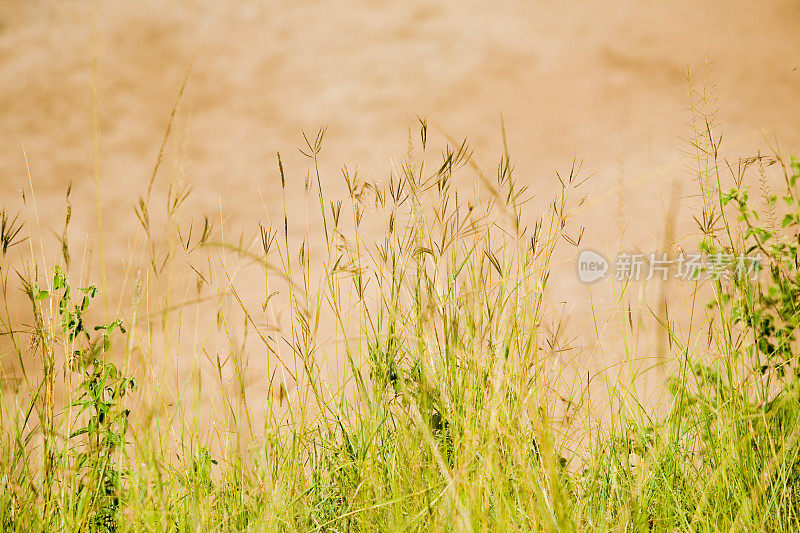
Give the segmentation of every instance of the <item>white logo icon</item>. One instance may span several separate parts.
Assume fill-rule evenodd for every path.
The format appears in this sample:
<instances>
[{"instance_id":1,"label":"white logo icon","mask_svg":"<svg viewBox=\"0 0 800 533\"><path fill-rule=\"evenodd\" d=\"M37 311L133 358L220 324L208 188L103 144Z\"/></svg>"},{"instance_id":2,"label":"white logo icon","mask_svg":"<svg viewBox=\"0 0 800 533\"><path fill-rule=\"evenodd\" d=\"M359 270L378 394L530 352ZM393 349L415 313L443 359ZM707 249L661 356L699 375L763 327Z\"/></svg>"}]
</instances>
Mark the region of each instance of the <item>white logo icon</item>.
<instances>
[{"instance_id":1,"label":"white logo icon","mask_svg":"<svg viewBox=\"0 0 800 533\"><path fill-rule=\"evenodd\" d=\"M582 282L587 283L593 282L605 277L609 270L609 263L603 256L591 250L583 250L580 254L577 263L578 276Z\"/></svg>"}]
</instances>

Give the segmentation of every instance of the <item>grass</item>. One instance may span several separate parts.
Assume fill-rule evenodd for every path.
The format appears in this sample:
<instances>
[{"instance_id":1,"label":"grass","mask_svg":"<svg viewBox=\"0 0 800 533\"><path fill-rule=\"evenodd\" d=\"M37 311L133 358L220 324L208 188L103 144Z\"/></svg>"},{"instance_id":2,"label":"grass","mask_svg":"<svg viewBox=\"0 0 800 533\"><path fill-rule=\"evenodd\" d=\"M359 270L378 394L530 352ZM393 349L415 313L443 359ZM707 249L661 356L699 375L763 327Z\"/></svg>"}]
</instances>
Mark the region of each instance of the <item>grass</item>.
<instances>
[{"instance_id":1,"label":"grass","mask_svg":"<svg viewBox=\"0 0 800 533\"><path fill-rule=\"evenodd\" d=\"M514 180L514 164L506 148L492 177L475 166L468 143L445 139L438 154L424 119L389 182L375 183L344 169L345 196L328 198L318 164L325 132L306 138L310 172L299 181L288 175L278 154L275 173L285 194L283 215L235 239L220 220L198 219L184 208L190 191L177 180L163 184L156 180L169 130L145 195L134 204L138 228L126 268L101 306L96 285L74 283L92 269L86 253L78 267L67 238L72 198L54 262L50 260L32 222L3 212L0 216L0 279L4 303L0 319L4 379L0 401L0 517L5 530L159 531L386 530L795 530L799 524L797 327L798 164L775 153L731 164L723 160L708 115L695 116L691 141L697 166L699 246L708 254L762 253L768 266L755 283L742 276L694 285L696 298L709 294L704 333L680 334L665 309L654 314L668 342L663 414L642 407L635 387L636 367L627 381L608 380L604 400L592 400L583 375L565 373L544 323L552 317L547 286L558 250L581 244L570 226L584 177L577 165L559 178L560 190L538 218L529 216L531 192ZM286 199L291 193L307 196L306 231L299 238ZM755 208L747 190L753 173L764 198ZM629 347L634 327L622 319L619 333ZM785 195L771 193L772 175L783 176ZM251 375L255 356L266 364L266 373ZM556 420L564 403L573 412L568 421ZM23 293L30 311L11 305Z\"/></svg>"}]
</instances>

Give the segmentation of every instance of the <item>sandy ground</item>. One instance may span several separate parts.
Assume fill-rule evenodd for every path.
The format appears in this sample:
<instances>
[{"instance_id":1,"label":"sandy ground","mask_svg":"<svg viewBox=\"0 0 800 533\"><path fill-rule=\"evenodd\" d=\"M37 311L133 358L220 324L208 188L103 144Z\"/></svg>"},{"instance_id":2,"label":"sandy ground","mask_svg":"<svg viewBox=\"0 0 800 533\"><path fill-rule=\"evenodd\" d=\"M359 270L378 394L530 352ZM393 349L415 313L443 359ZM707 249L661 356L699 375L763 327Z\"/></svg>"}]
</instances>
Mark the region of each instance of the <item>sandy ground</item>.
<instances>
[{"instance_id":1,"label":"sandy ground","mask_svg":"<svg viewBox=\"0 0 800 533\"><path fill-rule=\"evenodd\" d=\"M341 192L340 168L345 164L370 178L385 179L404 152L419 114L455 137L470 137L477 162L492 171L501 152L500 118L502 114L518 179L538 195L530 210L546 203L556 185L555 171L567 172L574 158L582 159L589 202L573 223L585 226L584 245L609 253L625 247L651 251L660 246L672 190L679 190L678 228L689 228L692 188L687 156L689 129L687 68L698 85L709 84L718 104L717 122L724 131L726 155L765 149L763 135L792 150L800 147L800 4L795 0L677 2L631 1L458 0L225 2L193 0L123 2L70 0L5 0L0 3L0 206L37 218L51 260L58 256L57 239L63 226L65 189L72 182L73 218L69 235L85 279L97 281L97 243L92 133L92 62L94 42L98 58L100 195L104 222L103 244L110 286L119 286L136 224L132 205L146 191L173 104L189 65L193 65L156 188L162 196L171 178L194 188L186 209L217 218L222 211L229 234L254 234L257 223L282 212L274 152L281 151L290 179L301 181L309 165L296 149L303 144L302 132L329 126L321 161L325 187ZM577 343L589 346L597 336L590 324L589 301L603 309L612 303L608 283L587 287L576 280L572 255L566 254L553 279L552 296L571 325ZM289 196L290 232L298 238L306 229L304 195ZM30 168L30 183L22 146Z\"/></svg>"}]
</instances>

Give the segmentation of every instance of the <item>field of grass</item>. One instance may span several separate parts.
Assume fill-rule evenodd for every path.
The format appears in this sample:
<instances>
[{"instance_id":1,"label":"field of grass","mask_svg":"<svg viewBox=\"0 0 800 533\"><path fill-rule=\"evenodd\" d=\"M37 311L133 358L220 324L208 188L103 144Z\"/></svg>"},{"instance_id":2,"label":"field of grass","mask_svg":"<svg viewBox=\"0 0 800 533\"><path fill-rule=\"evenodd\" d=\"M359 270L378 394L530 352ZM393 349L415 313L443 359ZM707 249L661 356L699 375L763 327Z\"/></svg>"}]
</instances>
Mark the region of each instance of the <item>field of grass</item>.
<instances>
[{"instance_id":1,"label":"field of grass","mask_svg":"<svg viewBox=\"0 0 800 533\"><path fill-rule=\"evenodd\" d=\"M775 152L734 162L722 160L712 127L701 117L692 137L700 250L710 254L760 254L764 268L756 282L742 276L687 284L706 316L702 333L678 333L667 319L660 324L669 346L662 414L642 406L631 375L624 383L608 380L604 400L588 398L587 376L561 373L540 327L549 307L548 286L554 256L563 248L578 249L569 221L579 206L584 175L578 165L559 177L561 189L545 211L532 217L526 206L532 192L515 181L512 156L502 153L495 173L486 174L473 164L468 143L448 141L431 149L428 124L421 120L393 177L382 183L364 182L357 173L344 171L348 197L330 200L318 170L299 178L315 211L299 214L315 221L300 242L288 235L290 213L233 238L209 219L197 219L180 211L189 189L170 185L157 203L150 189L131 207L140 223L118 299L107 286L102 251L80 257L66 237L70 210L91 208L94 200L66 196L66 220L60 250L47 250L35 224L4 210L0 222L0 331L4 380L0 400L0 514L3 530L144 531L263 531L796 530L800 516L800 412L796 331L800 280L797 274L800 164ZM265 398L249 398L245 338L268 358L270 380ZM246 294L231 281L236 261L260 268L261 282ZM303 148L313 170L324 141L323 129ZM274 175L286 188L299 179L287 175L277 154ZM566 402L573 414L567 423L555 422L557 406ZM100 265L97 276L84 275L93 260ZM102 219L98 216L97 238L102 246Z\"/></svg>"}]
</instances>

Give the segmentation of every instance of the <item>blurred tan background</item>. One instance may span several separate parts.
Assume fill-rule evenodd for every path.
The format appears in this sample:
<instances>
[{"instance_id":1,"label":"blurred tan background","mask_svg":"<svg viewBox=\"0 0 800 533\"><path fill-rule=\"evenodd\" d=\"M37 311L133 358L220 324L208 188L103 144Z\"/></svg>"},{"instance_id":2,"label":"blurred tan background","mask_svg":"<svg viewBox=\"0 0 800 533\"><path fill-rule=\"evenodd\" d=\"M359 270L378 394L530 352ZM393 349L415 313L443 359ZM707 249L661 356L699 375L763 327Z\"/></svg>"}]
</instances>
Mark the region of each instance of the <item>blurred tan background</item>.
<instances>
[{"instance_id":1,"label":"blurred tan background","mask_svg":"<svg viewBox=\"0 0 800 533\"><path fill-rule=\"evenodd\" d=\"M677 2L649 1L444 0L372 1L159 1L3 0L0 4L0 204L32 216L30 192L23 208L20 189L29 190L24 144L44 238L55 244L63 226L65 189L72 182L73 216L70 237L78 255L97 243L92 134L92 58L96 47L99 124L100 193L104 216L104 243L110 283L123 272L134 225L133 204L146 190L177 93L192 60L194 64L175 121L162 173L194 187L188 205L197 213L217 217L221 211L232 235L254 234L257 222L282 211L274 152L281 151L290 180L302 181L309 165L296 148L303 145L302 132L329 126L321 158L324 186L342 191L341 166L356 167L366 177L385 180L404 153L419 114L456 138L469 137L478 163L493 173L501 152L502 114L518 180L538 195L530 210L545 206L557 184L555 172L567 173L574 158L582 162L589 202L574 222L587 227L583 244L610 254L623 247L652 251L662 244L664 223L674 189L679 191L678 228L691 228L692 176L690 171L688 91L704 84L715 97L726 156L765 150L764 136L800 153L800 4L795 0ZM553 280L552 293L579 337L595 338L589 304L613 306L608 284L580 285L567 253ZM305 229L304 198L289 198L291 232L299 237ZM96 282L95 265L84 276Z\"/></svg>"}]
</instances>

